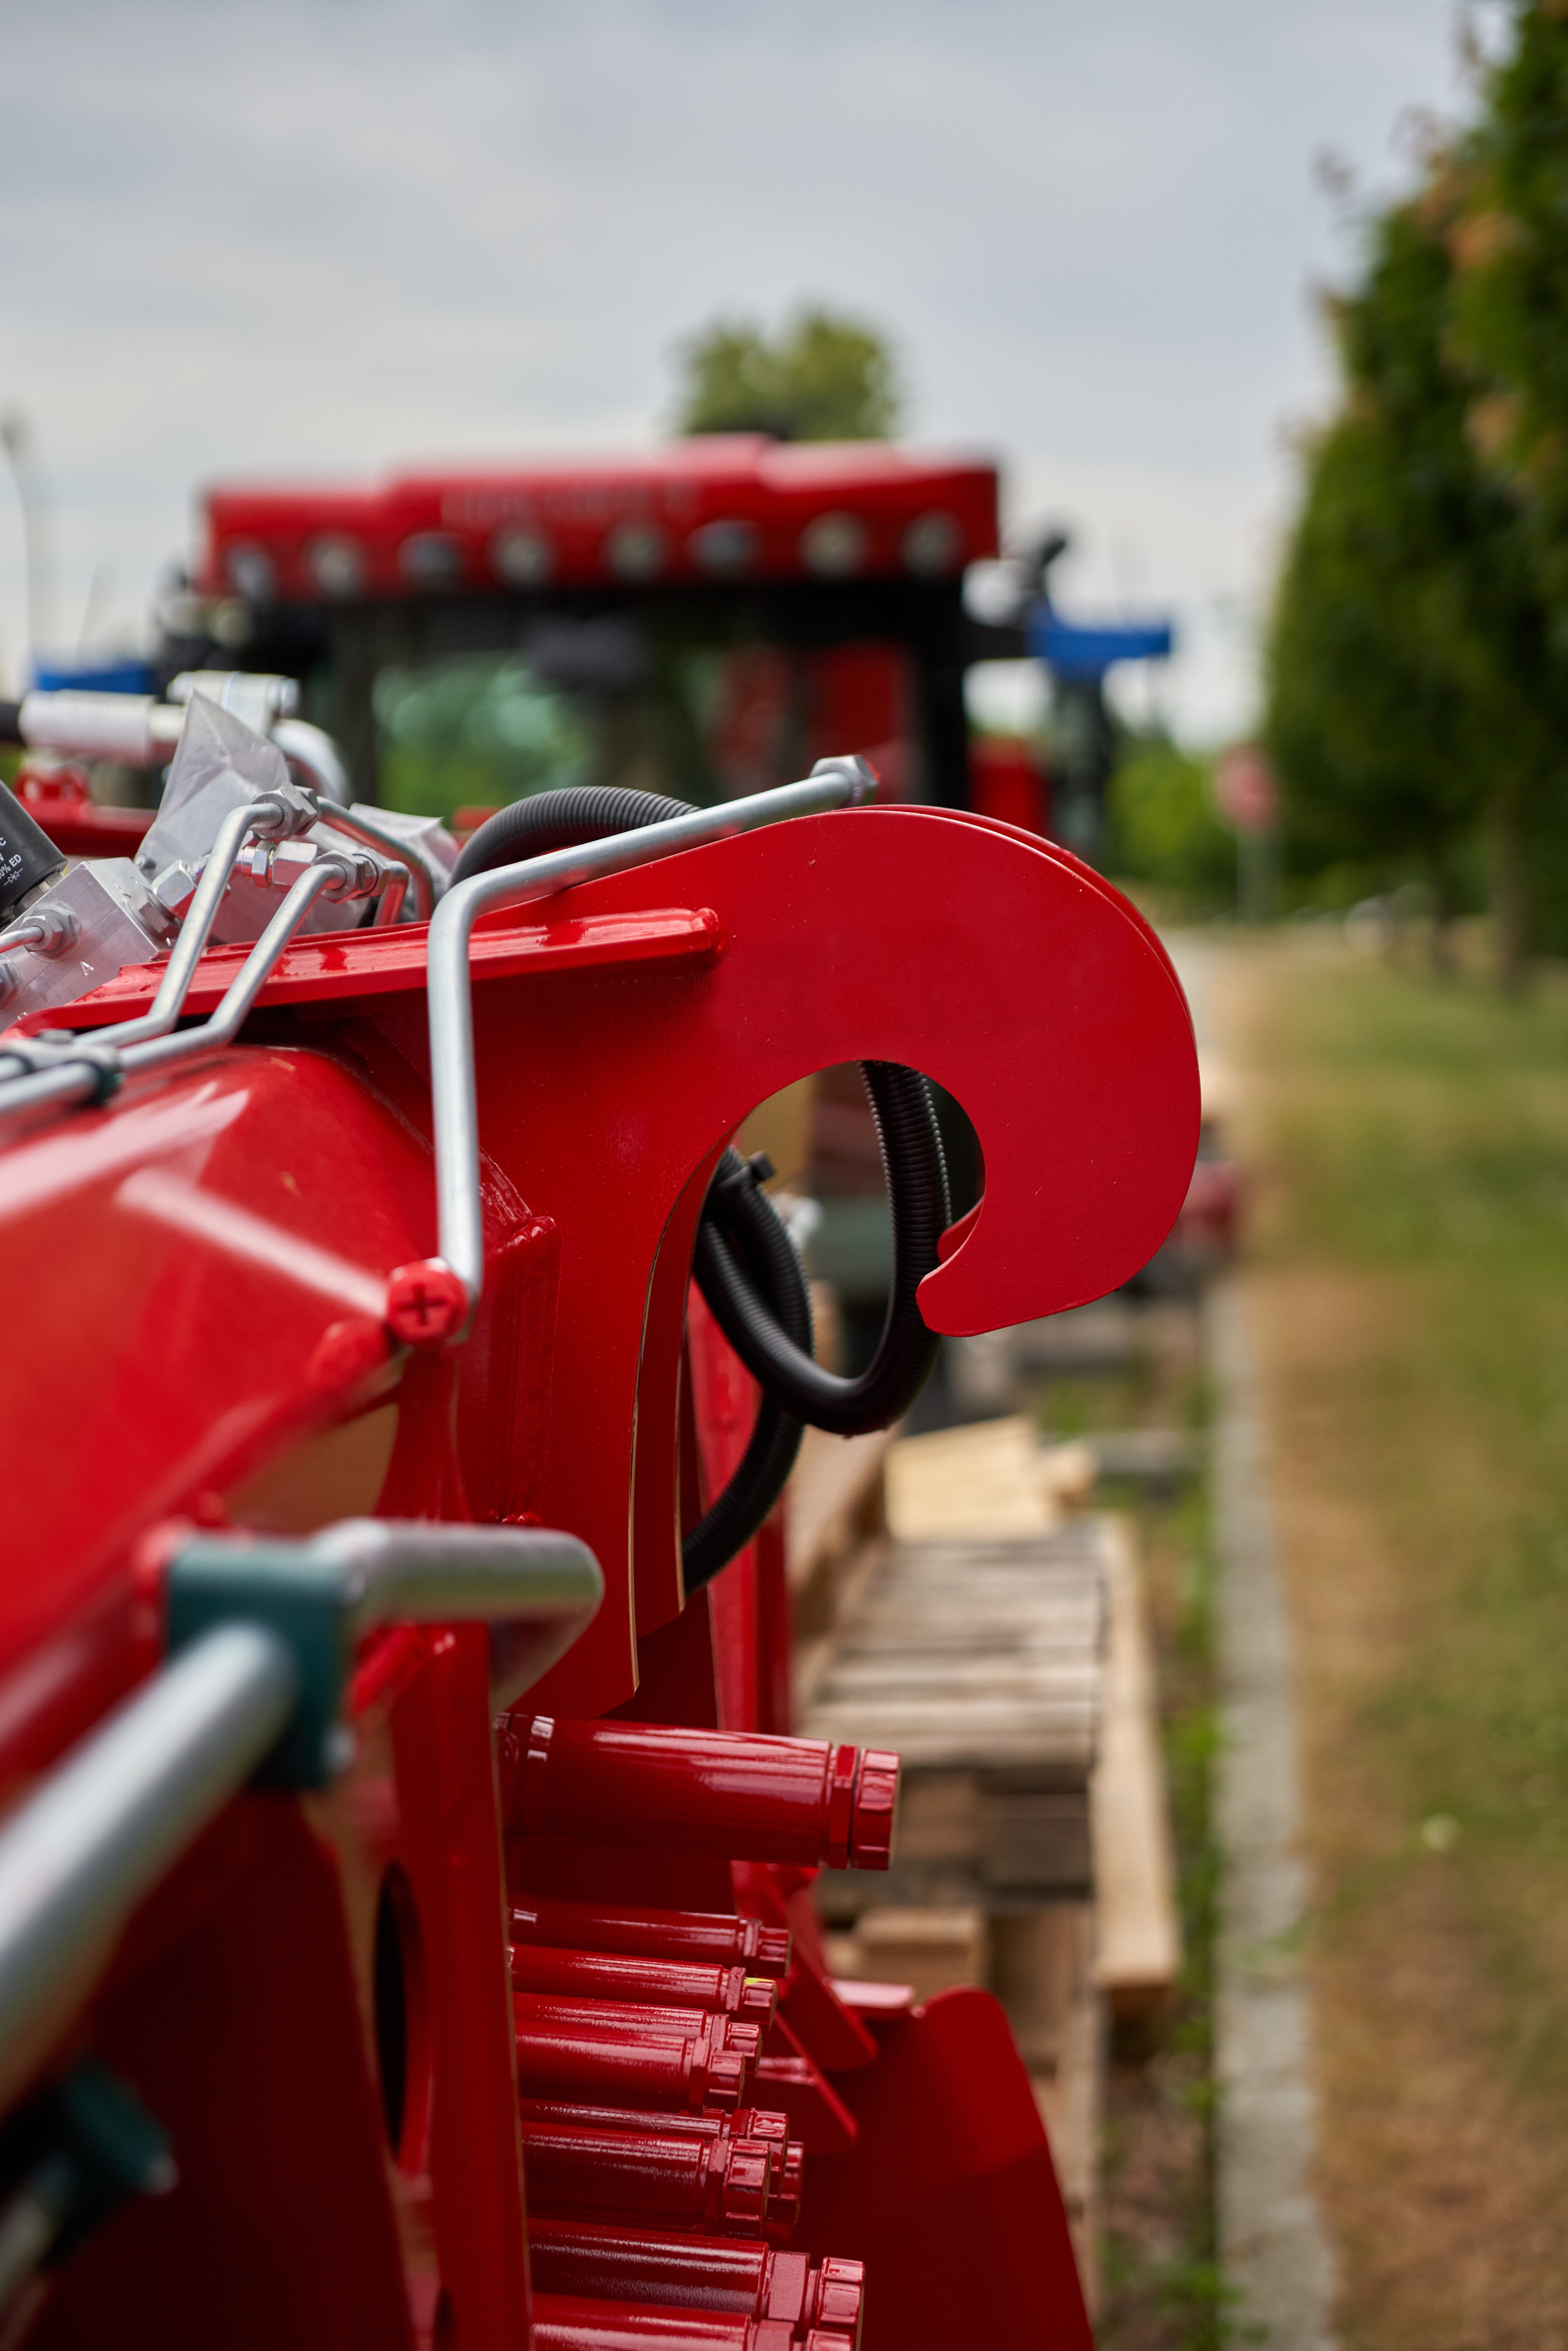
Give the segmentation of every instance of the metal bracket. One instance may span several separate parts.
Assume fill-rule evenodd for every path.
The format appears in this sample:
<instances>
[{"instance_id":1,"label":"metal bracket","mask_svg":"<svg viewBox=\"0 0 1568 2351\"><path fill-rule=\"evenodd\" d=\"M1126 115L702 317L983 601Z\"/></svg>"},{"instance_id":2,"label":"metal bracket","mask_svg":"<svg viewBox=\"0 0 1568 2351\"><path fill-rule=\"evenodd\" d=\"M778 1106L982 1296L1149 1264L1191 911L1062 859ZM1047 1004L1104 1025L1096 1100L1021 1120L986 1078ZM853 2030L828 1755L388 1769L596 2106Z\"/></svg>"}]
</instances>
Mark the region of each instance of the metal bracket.
<instances>
[{"instance_id":1,"label":"metal bracket","mask_svg":"<svg viewBox=\"0 0 1568 2351\"><path fill-rule=\"evenodd\" d=\"M602 1575L591 1551L574 1536L543 1530L351 1519L303 1541L205 1533L189 1539L167 1563L165 1583L169 1647L177 1652L222 1625L242 1623L267 1630L287 1646L297 1668L298 1687L292 1718L256 1776L266 1785L319 1788L343 1766L346 1734L340 1716L356 1641L367 1629L388 1621L446 1622L482 1620L505 1630L506 1669L510 1696L537 1678L580 1635L602 1598Z\"/></svg>"}]
</instances>

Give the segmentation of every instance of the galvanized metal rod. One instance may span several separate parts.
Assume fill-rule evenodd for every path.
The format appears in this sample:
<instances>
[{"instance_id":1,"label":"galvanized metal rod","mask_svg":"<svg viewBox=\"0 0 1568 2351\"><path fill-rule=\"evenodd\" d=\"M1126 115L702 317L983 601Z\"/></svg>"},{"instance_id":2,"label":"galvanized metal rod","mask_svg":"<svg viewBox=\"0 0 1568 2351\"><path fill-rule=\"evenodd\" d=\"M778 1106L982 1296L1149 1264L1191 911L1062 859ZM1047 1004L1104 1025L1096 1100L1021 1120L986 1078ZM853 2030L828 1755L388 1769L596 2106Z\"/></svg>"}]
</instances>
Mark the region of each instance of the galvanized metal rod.
<instances>
[{"instance_id":1,"label":"galvanized metal rod","mask_svg":"<svg viewBox=\"0 0 1568 2351\"><path fill-rule=\"evenodd\" d=\"M114 1710L15 1813L0 1833L0 2101L16 2092L46 2051L48 2034L81 1991L131 1913L182 1852L246 1780L283 1731L298 1698L299 1675L292 1652L280 1637L254 1625L224 1625L200 1639Z\"/></svg>"},{"instance_id":2,"label":"galvanized metal rod","mask_svg":"<svg viewBox=\"0 0 1568 2351\"><path fill-rule=\"evenodd\" d=\"M265 816L277 803L265 801L232 813L223 828L153 1007L146 1017L103 1029L81 1040L98 1054L110 1053L129 1070L152 1067L226 1043L237 1030L312 901L333 877L346 877L346 866L334 859L322 860L294 884L211 1019L199 1029L169 1035L182 1005L225 881L257 811ZM72 1057L70 1046L62 1046L55 1066L0 1081L0 1118L91 1099L102 1081L101 1064ZM202 935L176 975L173 963L185 948L187 936L199 926ZM204 910L200 900L215 866L220 873ZM174 998L174 1012L166 1019L158 1010L166 992Z\"/></svg>"},{"instance_id":3,"label":"galvanized metal rod","mask_svg":"<svg viewBox=\"0 0 1568 2351\"><path fill-rule=\"evenodd\" d=\"M64 1106L91 1099L99 1090L101 1075L97 1068L79 1060L63 1060L50 1068L7 1079L0 1078L0 1120L44 1107Z\"/></svg>"},{"instance_id":4,"label":"galvanized metal rod","mask_svg":"<svg viewBox=\"0 0 1568 2351\"><path fill-rule=\"evenodd\" d=\"M337 1522L309 1540L308 1552L339 1578L352 1625L360 1633L377 1623L400 1619L443 1622L476 1618L496 1621L525 1614L591 1615L602 1599L603 1575L590 1547L570 1533L543 1529L353 1519Z\"/></svg>"},{"instance_id":5,"label":"galvanized metal rod","mask_svg":"<svg viewBox=\"0 0 1568 2351\"><path fill-rule=\"evenodd\" d=\"M202 1026L130 1045L122 1050L127 1071L140 1071L225 1045L236 1034L313 902L334 879L348 883L353 879L345 862L328 855L305 871L292 885L218 1006Z\"/></svg>"},{"instance_id":6,"label":"galvanized metal rod","mask_svg":"<svg viewBox=\"0 0 1568 2351\"><path fill-rule=\"evenodd\" d=\"M428 1007L440 1255L465 1284L471 1314L482 1293L484 1263L478 1128L469 968L471 932L479 914L546 897L593 878L625 871L792 818L838 810L867 798L874 781L847 759L800 782L470 877L449 890L431 922L428 950Z\"/></svg>"},{"instance_id":7,"label":"galvanized metal rod","mask_svg":"<svg viewBox=\"0 0 1568 2351\"><path fill-rule=\"evenodd\" d=\"M435 904L448 890L449 877L438 861L407 838L365 816L359 809L322 802L323 821L378 852L382 857L397 862L408 872L413 891L416 920L429 920Z\"/></svg>"},{"instance_id":8,"label":"galvanized metal rod","mask_svg":"<svg viewBox=\"0 0 1568 2351\"><path fill-rule=\"evenodd\" d=\"M122 1047L173 1029L247 832L267 818L278 816L281 804L275 799L260 798L230 812L221 825L152 1004L146 1015L100 1029L93 1040L96 1044Z\"/></svg>"}]
</instances>

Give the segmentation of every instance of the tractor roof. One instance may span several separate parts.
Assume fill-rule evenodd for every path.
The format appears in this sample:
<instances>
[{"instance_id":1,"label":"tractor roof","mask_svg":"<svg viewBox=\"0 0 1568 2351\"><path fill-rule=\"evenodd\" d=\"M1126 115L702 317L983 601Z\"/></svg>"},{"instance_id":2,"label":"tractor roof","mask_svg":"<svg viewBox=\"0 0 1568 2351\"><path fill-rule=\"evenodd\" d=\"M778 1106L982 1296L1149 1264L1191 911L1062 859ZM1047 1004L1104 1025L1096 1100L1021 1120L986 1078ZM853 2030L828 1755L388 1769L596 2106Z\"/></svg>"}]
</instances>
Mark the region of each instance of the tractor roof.
<instances>
[{"instance_id":1,"label":"tractor roof","mask_svg":"<svg viewBox=\"0 0 1568 2351\"><path fill-rule=\"evenodd\" d=\"M559 585L644 587L672 582L956 576L969 561L997 554L997 472L990 462L924 455L878 443L783 444L758 434L679 440L647 455L404 472L374 487L213 486L204 498L205 534L198 586L258 605L398 600L451 591L523 591Z\"/></svg>"}]
</instances>

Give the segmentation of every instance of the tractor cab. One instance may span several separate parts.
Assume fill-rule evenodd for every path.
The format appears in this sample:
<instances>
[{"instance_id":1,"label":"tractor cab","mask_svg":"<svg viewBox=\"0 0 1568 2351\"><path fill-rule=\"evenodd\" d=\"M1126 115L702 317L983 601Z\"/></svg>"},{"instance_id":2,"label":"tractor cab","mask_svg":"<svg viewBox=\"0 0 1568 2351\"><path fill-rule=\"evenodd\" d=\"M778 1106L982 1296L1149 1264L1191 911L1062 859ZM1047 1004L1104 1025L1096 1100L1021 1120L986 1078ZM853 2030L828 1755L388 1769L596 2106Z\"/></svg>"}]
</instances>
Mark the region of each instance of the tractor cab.
<instances>
[{"instance_id":1,"label":"tractor cab","mask_svg":"<svg viewBox=\"0 0 1568 2351\"><path fill-rule=\"evenodd\" d=\"M994 753L971 763L964 697L965 668L977 659L1028 656L1026 630L976 622L962 601L966 568L998 554L998 474L990 463L921 455L880 444L782 444L758 434L679 441L647 456L404 473L373 488L211 487L193 592L166 619L162 664L172 671L236 666L298 678L306 716L328 730L346 755L356 799L449 818L572 780L636 788L704 805L757 791L807 772L819 756L853 749L872 760L888 799L978 808L1043 831L1048 812L1038 770Z\"/></svg>"}]
</instances>

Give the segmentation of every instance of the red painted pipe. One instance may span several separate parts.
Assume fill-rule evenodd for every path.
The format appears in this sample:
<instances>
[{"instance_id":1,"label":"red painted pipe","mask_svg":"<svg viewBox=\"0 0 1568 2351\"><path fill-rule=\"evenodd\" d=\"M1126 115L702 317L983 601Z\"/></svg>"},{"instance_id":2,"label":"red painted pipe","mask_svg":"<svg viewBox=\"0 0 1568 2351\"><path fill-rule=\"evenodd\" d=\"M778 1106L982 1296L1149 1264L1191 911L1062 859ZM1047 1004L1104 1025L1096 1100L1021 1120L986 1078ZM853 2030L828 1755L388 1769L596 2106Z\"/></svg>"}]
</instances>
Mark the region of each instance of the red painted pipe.
<instances>
[{"instance_id":1,"label":"red painted pipe","mask_svg":"<svg viewBox=\"0 0 1568 2351\"><path fill-rule=\"evenodd\" d=\"M530 2268L537 2291L553 2295L706 2310L786 2322L798 2335L814 2327L831 2329L857 2346L861 2335L865 2268L860 2262L829 2258L815 2265L808 2253L776 2250L750 2240L665 2237L634 2230L551 2220L530 2222Z\"/></svg>"},{"instance_id":2,"label":"red painted pipe","mask_svg":"<svg viewBox=\"0 0 1568 2351\"><path fill-rule=\"evenodd\" d=\"M514 1995L518 2090L528 2096L655 2107L735 2108L744 2095L758 2058L760 2035L756 2027L734 2019L694 2011L520 1993Z\"/></svg>"},{"instance_id":3,"label":"red painted pipe","mask_svg":"<svg viewBox=\"0 0 1568 2351\"><path fill-rule=\"evenodd\" d=\"M522 2137L525 2179L530 2211L612 2217L664 2227L756 2231L767 2216L772 2150L766 2143L722 2134L707 2137L523 2120Z\"/></svg>"},{"instance_id":4,"label":"red painted pipe","mask_svg":"<svg viewBox=\"0 0 1568 2351\"><path fill-rule=\"evenodd\" d=\"M649 2351L655 2346L657 2351L795 2351L802 2344L807 2351L844 2351L842 2335L814 2331L800 2338L785 2322L747 2319L737 2315L629 2306L612 2303L538 2294L534 2299L531 2335L534 2351Z\"/></svg>"},{"instance_id":5,"label":"red painted pipe","mask_svg":"<svg viewBox=\"0 0 1568 2351\"><path fill-rule=\"evenodd\" d=\"M517 2104L524 2130L534 2125L674 2134L690 2137L718 2137L726 2135L768 2145L771 2161L768 2216L768 2230L791 2228L800 2219L804 2162L802 2147L789 2137L787 2118L779 2113L756 2108L742 2108L731 2114L648 2111L562 2103L524 2095Z\"/></svg>"},{"instance_id":6,"label":"red painted pipe","mask_svg":"<svg viewBox=\"0 0 1568 2351\"><path fill-rule=\"evenodd\" d=\"M899 1766L894 1754L818 1741L612 1720L574 1721L519 1715L507 1719L498 1740L503 1813L509 1835L563 1834L601 1842L675 1847L724 1858L810 1866L885 1868L889 1864Z\"/></svg>"},{"instance_id":7,"label":"red painted pipe","mask_svg":"<svg viewBox=\"0 0 1568 2351\"><path fill-rule=\"evenodd\" d=\"M515 1991L624 2002L653 2002L741 2017L762 2031L773 2022L777 2001L776 1985L764 1979L747 1976L742 1968L515 1944L509 1953Z\"/></svg>"},{"instance_id":8,"label":"red painted pipe","mask_svg":"<svg viewBox=\"0 0 1568 2351\"><path fill-rule=\"evenodd\" d=\"M782 1979L789 1966L791 1939L788 1930L726 1914L638 1908L525 1896L516 1897L509 1912L512 1942L718 1965L738 1965L749 1974Z\"/></svg>"}]
</instances>

